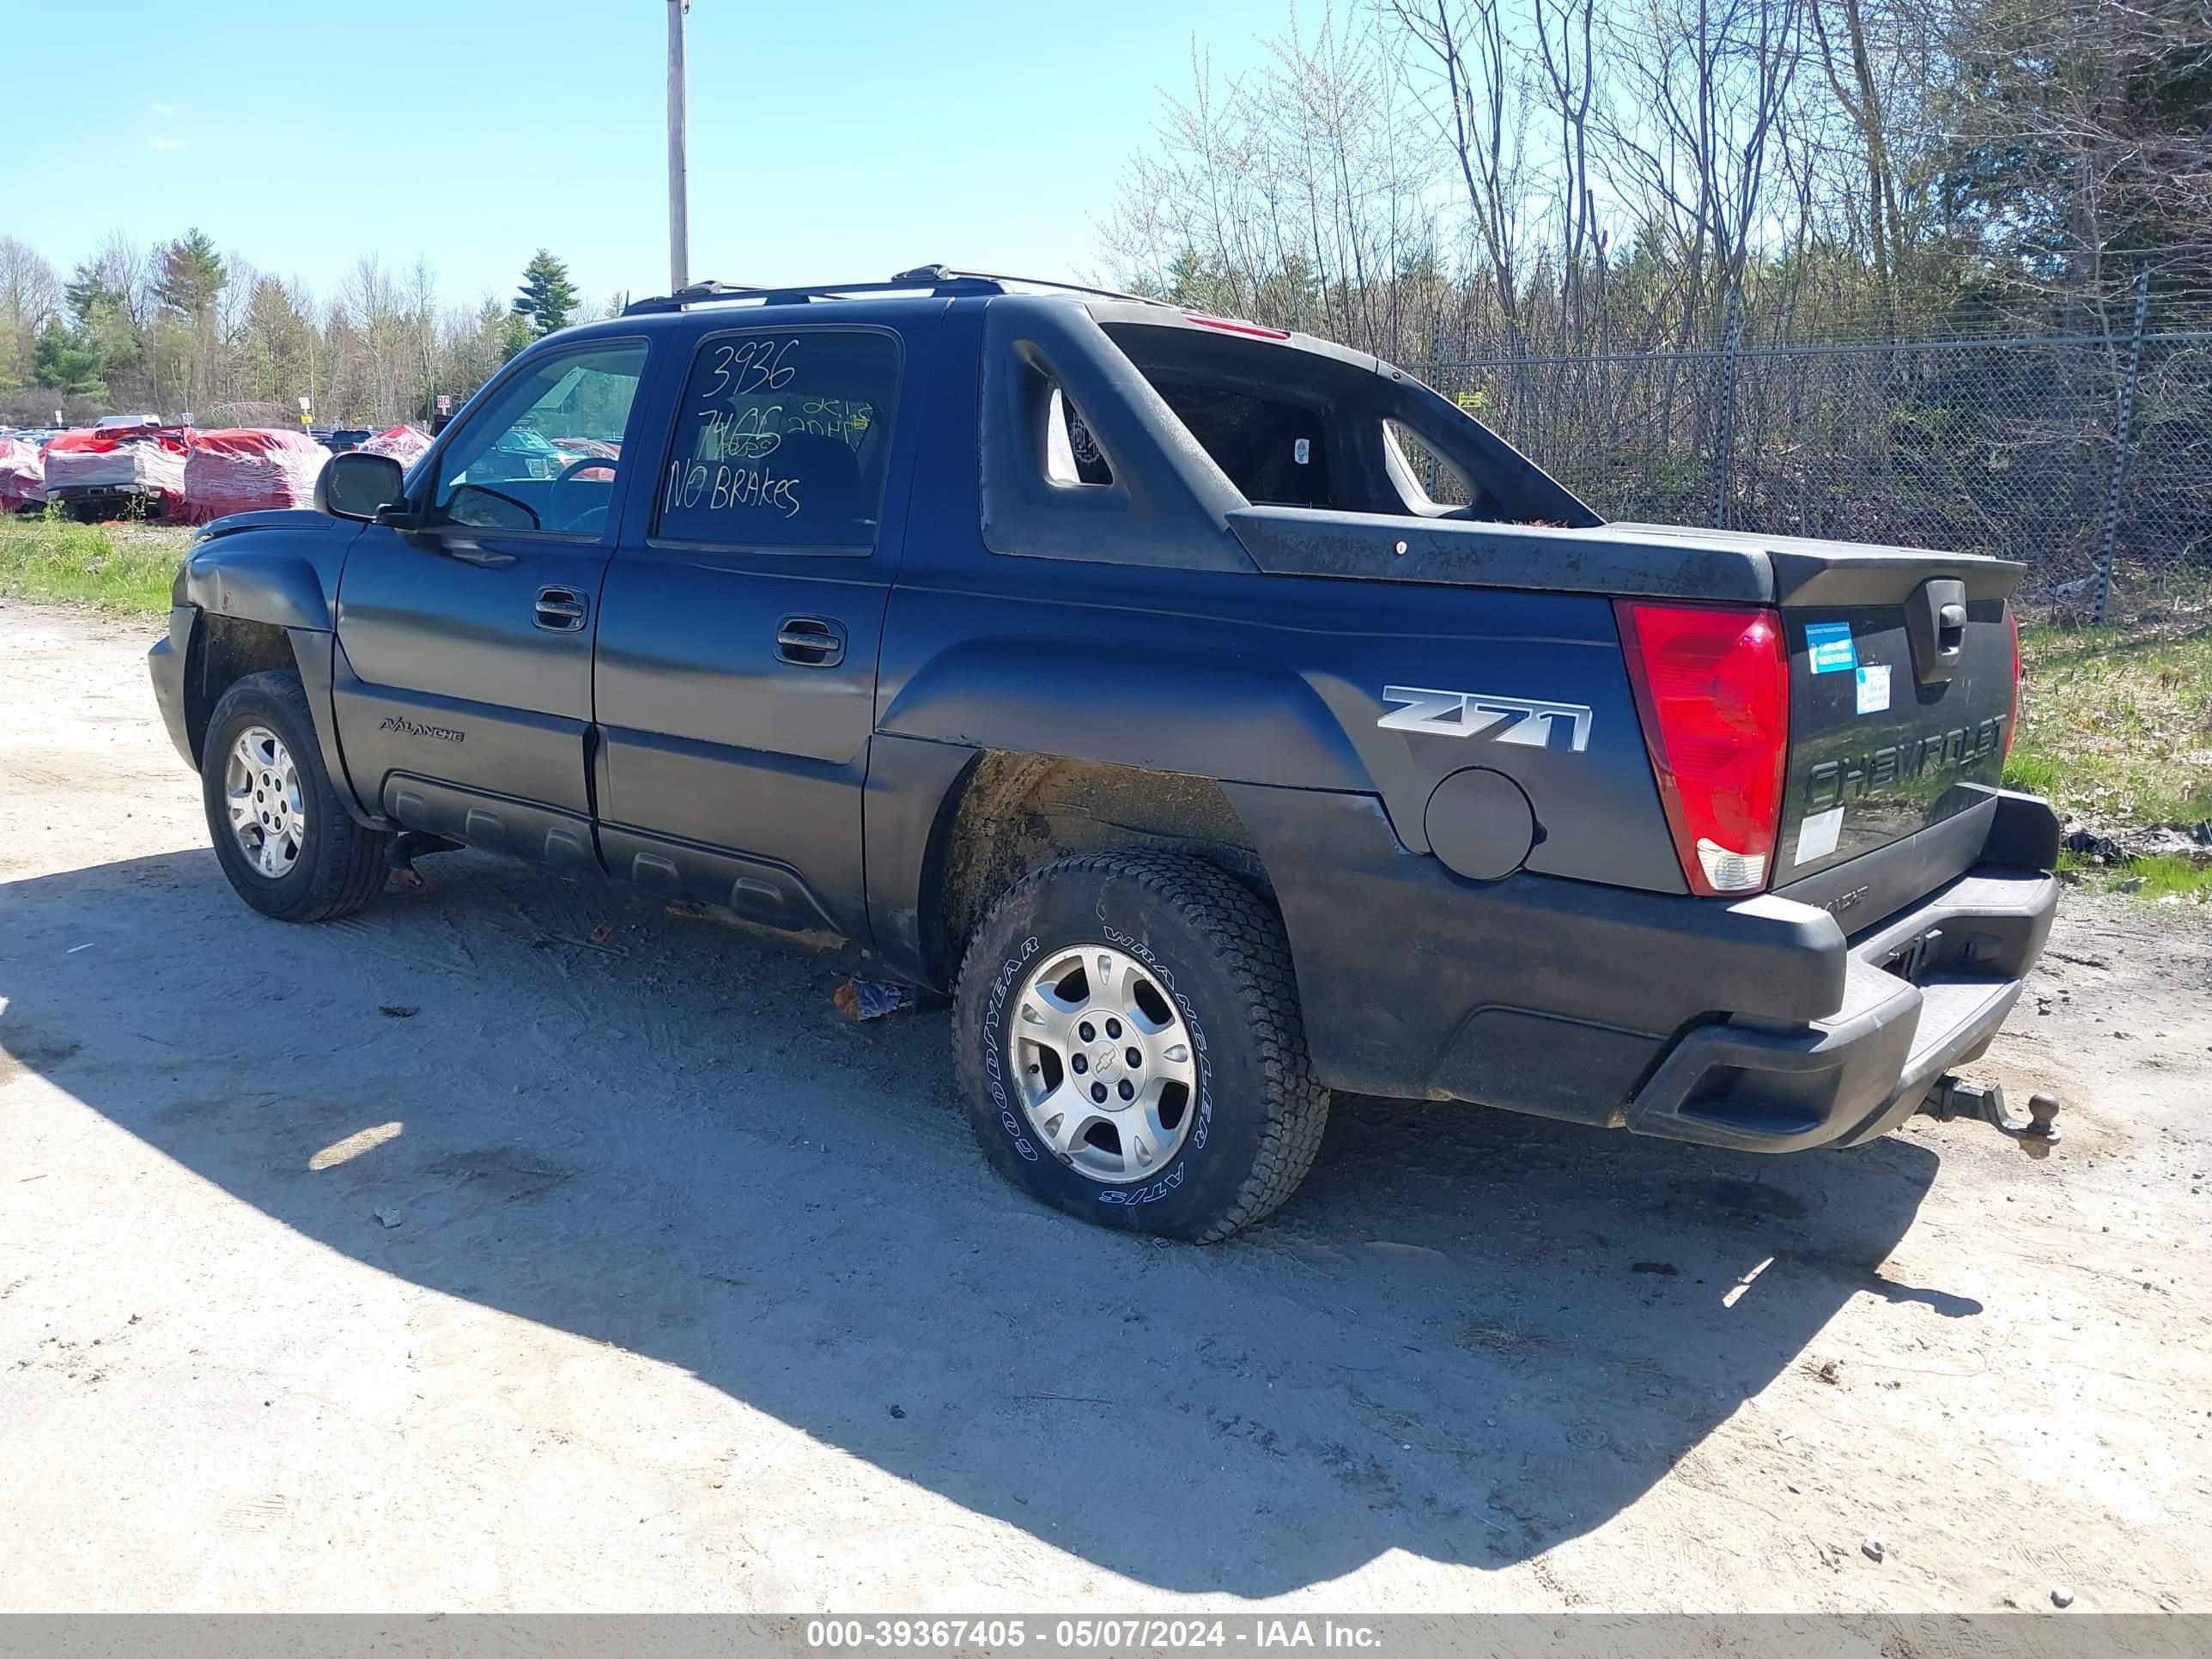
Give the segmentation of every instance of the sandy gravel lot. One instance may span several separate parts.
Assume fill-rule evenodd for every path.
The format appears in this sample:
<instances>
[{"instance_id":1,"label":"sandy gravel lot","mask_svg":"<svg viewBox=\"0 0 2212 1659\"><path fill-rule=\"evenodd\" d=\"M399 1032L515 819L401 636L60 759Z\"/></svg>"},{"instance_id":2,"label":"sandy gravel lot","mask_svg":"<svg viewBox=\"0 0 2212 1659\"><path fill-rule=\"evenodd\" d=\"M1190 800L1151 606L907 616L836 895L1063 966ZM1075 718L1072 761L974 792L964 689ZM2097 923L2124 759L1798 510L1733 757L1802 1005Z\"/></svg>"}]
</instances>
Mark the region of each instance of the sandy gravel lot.
<instances>
[{"instance_id":1,"label":"sandy gravel lot","mask_svg":"<svg viewBox=\"0 0 2212 1659\"><path fill-rule=\"evenodd\" d=\"M1759 1161L1470 1110L1344 1101L1310 1187L1270 1225L1204 1251L1115 1237L1030 1206L985 1170L951 1099L943 1016L848 1025L829 1007L836 972L805 952L469 854L426 862L432 890L318 929L264 921L228 891L145 683L147 628L14 604L0 609L0 1608L1133 1610L1273 1599L1313 1609L2045 1609L2061 1583L2082 1610L2212 1609L2212 941L2197 909L2069 904L2044 972L1981 1074L2066 1097L2064 1146L2039 1165L1979 1126L1928 1122L1856 1153Z\"/></svg>"}]
</instances>

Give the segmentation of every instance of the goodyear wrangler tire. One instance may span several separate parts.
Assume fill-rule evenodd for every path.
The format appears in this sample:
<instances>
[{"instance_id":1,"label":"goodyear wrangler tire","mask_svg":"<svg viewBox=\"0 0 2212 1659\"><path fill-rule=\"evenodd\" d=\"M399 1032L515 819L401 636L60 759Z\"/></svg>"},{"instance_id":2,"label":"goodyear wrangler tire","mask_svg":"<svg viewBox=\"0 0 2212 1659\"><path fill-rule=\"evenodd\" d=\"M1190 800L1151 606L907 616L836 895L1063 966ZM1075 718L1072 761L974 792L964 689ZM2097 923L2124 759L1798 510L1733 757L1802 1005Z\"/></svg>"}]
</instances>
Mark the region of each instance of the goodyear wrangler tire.
<instances>
[{"instance_id":1,"label":"goodyear wrangler tire","mask_svg":"<svg viewBox=\"0 0 2212 1659\"><path fill-rule=\"evenodd\" d=\"M991 1164L1020 1189L1052 1206L1109 1228L1214 1243L1267 1216L1292 1194L1310 1168L1325 1127L1329 1097L1310 1066L1286 937L1275 914L1249 892L1205 863L1170 854L1140 852L1070 857L1028 875L1000 898L974 933L955 990L956 1059L975 1133Z\"/></svg>"},{"instance_id":2,"label":"goodyear wrangler tire","mask_svg":"<svg viewBox=\"0 0 2212 1659\"><path fill-rule=\"evenodd\" d=\"M296 674L271 671L245 676L228 689L212 712L202 750L203 796L209 829L221 866L237 894L252 908L276 920L305 922L325 921L358 910L381 890L388 872L384 854L389 837L362 827L349 817L325 768L304 689Z\"/></svg>"}]
</instances>

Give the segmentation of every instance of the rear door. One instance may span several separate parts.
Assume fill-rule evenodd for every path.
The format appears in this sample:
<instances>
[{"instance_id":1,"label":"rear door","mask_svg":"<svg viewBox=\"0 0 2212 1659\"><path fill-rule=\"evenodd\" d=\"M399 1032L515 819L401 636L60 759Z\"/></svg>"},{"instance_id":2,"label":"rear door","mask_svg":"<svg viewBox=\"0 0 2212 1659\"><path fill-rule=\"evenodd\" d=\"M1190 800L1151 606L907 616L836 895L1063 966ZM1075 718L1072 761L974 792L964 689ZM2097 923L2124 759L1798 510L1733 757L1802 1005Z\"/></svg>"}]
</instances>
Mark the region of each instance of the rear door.
<instances>
[{"instance_id":1,"label":"rear door","mask_svg":"<svg viewBox=\"0 0 2212 1659\"><path fill-rule=\"evenodd\" d=\"M788 930L866 939L860 822L883 624L912 465L915 421L898 413L909 352L939 313L908 307L897 328L854 324L738 327L704 337L694 354L648 511L632 514L642 533L624 538L609 573L597 635L600 843L611 871L656 894L728 907L749 920Z\"/></svg>"},{"instance_id":2,"label":"rear door","mask_svg":"<svg viewBox=\"0 0 2212 1659\"><path fill-rule=\"evenodd\" d=\"M489 390L429 461L430 477L415 479L420 527L365 526L349 551L339 585L337 633L343 659L335 685L337 715L349 769L360 793L399 823L581 872L593 871L584 742L592 715L592 634L602 580L629 477L628 431L650 351L644 340L617 337L529 356ZM556 439L589 445L580 456L562 450Z\"/></svg>"},{"instance_id":3,"label":"rear door","mask_svg":"<svg viewBox=\"0 0 2212 1659\"><path fill-rule=\"evenodd\" d=\"M1811 545L1772 556L1791 657L1790 750L1776 879L1778 891L1832 909L1853 932L1960 874L1978 857L2000 781L2014 711L2017 657L2007 600L2020 572L2016 565L1891 550Z\"/></svg>"}]
</instances>

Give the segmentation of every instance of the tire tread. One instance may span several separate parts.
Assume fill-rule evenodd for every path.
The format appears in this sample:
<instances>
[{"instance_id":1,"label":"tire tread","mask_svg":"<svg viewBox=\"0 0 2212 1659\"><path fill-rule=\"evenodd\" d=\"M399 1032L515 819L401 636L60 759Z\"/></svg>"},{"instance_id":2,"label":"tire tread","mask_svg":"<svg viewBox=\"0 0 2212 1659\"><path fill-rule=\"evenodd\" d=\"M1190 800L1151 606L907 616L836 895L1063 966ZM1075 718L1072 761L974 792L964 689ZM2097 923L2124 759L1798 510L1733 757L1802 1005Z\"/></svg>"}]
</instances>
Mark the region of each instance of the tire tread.
<instances>
[{"instance_id":1,"label":"tire tread","mask_svg":"<svg viewBox=\"0 0 2212 1659\"><path fill-rule=\"evenodd\" d=\"M1322 1145L1328 1115L1329 1091L1312 1073L1287 935L1272 908L1224 873L1194 857L1148 850L1075 854L1033 871L1000 896L971 934L959 973L963 983L971 971L990 972L990 963L977 961L982 941L995 936L1000 918L1037 885L1078 873L1133 881L1174 910L1202 938L1236 985L1239 1017L1252 1037L1266 1085L1258 1104L1265 1118L1258 1152L1243 1182L1214 1220L1194 1238L1203 1244L1219 1242L1266 1218L1291 1197L1306 1176ZM965 1046L965 1035L955 1021L955 1045Z\"/></svg>"}]
</instances>

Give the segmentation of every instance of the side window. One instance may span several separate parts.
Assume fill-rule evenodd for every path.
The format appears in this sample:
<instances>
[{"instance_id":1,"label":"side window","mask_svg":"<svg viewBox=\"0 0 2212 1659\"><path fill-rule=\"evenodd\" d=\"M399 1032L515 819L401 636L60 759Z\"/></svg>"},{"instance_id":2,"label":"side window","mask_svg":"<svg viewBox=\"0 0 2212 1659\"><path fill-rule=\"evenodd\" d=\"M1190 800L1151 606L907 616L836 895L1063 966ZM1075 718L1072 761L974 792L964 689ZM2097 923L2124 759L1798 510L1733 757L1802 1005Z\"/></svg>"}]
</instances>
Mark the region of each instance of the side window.
<instances>
[{"instance_id":1,"label":"side window","mask_svg":"<svg viewBox=\"0 0 2212 1659\"><path fill-rule=\"evenodd\" d=\"M1316 410L1290 404L1270 401L1225 386L1162 379L1155 382L1157 390L1187 428L1245 497L1256 505L1324 507L1333 506L1323 421Z\"/></svg>"},{"instance_id":2,"label":"side window","mask_svg":"<svg viewBox=\"0 0 2212 1659\"><path fill-rule=\"evenodd\" d=\"M1089 427L1073 403L1056 385L1051 391L1046 410L1046 474L1052 483L1066 487L1111 485L1113 472Z\"/></svg>"},{"instance_id":3,"label":"side window","mask_svg":"<svg viewBox=\"0 0 2212 1659\"><path fill-rule=\"evenodd\" d=\"M1417 511L1424 507L1467 507L1475 503L1476 491L1462 470L1401 422L1386 419L1383 423L1384 441L1422 498L1406 503Z\"/></svg>"},{"instance_id":4,"label":"side window","mask_svg":"<svg viewBox=\"0 0 2212 1659\"><path fill-rule=\"evenodd\" d=\"M642 342L622 342L548 355L514 374L441 453L427 522L499 530L598 536L604 532L622 459L625 429L648 351Z\"/></svg>"},{"instance_id":5,"label":"side window","mask_svg":"<svg viewBox=\"0 0 2212 1659\"><path fill-rule=\"evenodd\" d=\"M654 535L660 539L724 545L866 552L876 541L899 373L899 345L889 334L856 330L807 329L787 331L751 331L712 337L702 343L691 368L659 495Z\"/></svg>"}]
</instances>

